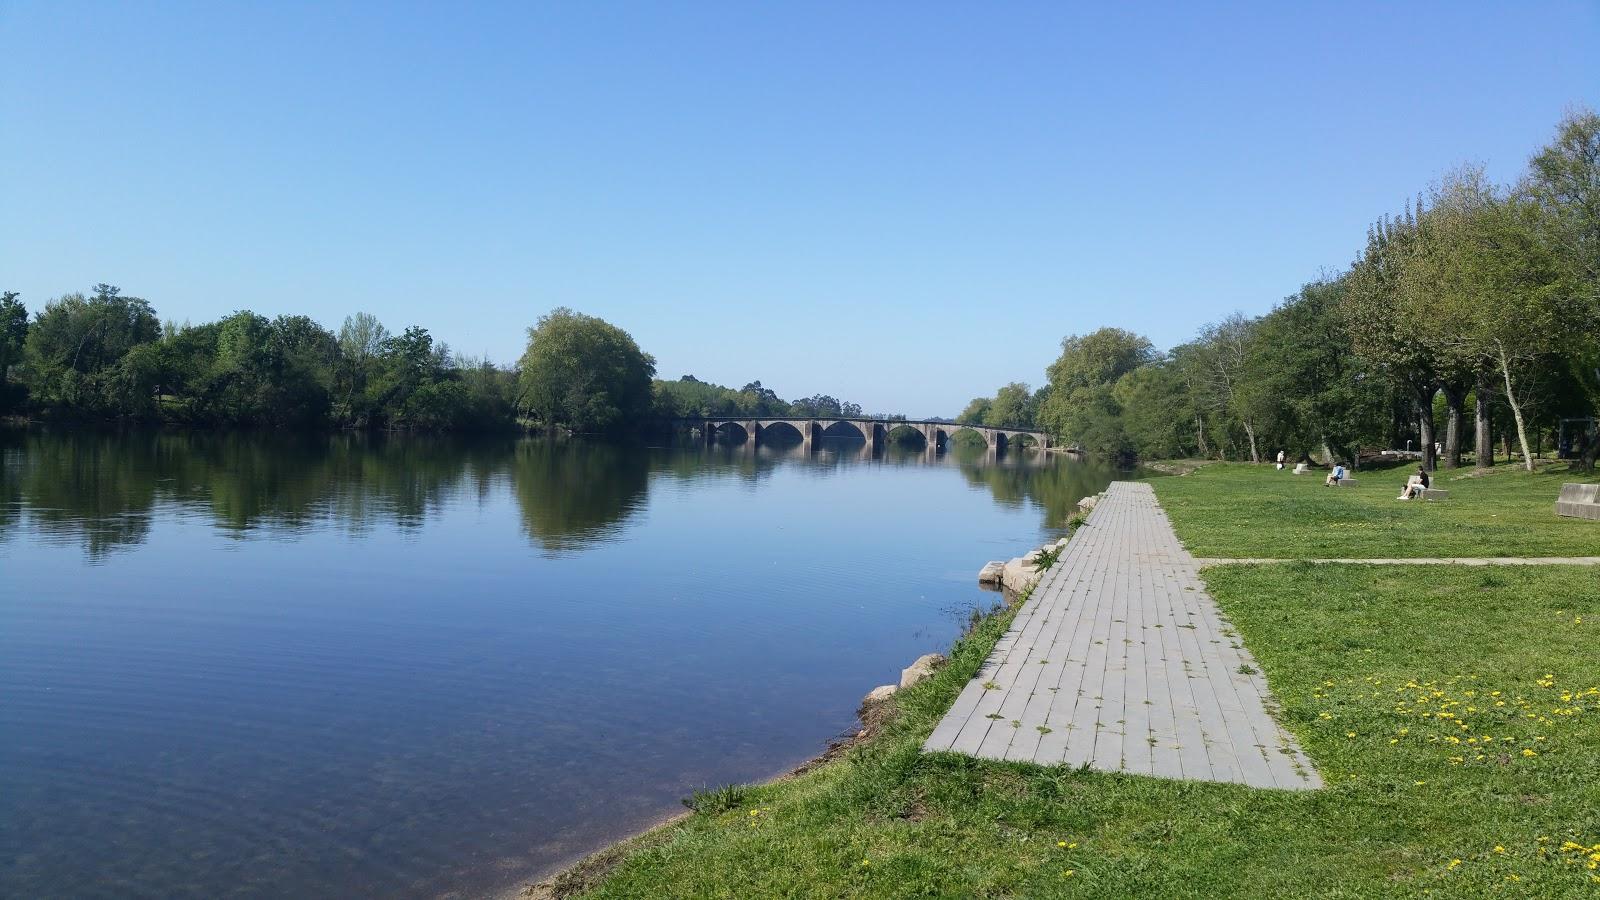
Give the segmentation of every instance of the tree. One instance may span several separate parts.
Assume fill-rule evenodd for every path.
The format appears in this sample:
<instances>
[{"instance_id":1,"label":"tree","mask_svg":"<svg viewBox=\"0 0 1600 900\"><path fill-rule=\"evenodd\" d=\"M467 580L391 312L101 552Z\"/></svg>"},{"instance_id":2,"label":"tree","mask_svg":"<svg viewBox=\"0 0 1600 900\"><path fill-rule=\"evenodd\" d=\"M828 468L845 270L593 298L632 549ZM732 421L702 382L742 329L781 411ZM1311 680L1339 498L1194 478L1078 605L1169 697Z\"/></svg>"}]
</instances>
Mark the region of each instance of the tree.
<instances>
[{"instance_id":1,"label":"tree","mask_svg":"<svg viewBox=\"0 0 1600 900\"><path fill-rule=\"evenodd\" d=\"M1415 216L1409 207L1403 216L1392 220L1387 217L1369 228L1366 248L1350 269L1342 302L1343 319L1357 353L1383 375L1406 392L1417 416L1424 467L1434 469L1436 461L1432 400L1440 384L1439 352L1424 339L1435 331L1420 331L1432 319L1418 291L1403 282L1421 252L1420 199Z\"/></svg>"},{"instance_id":2,"label":"tree","mask_svg":"<svg viewBox=\"0 0 1600 900\"><path fill-rule=\"evenodd\" d=\"M1120 378L1112 390L1112 398L1122 410L1123 431L1132 447L1139 455L1152 458L1173 458L1186 455L1189 447L1191 418L1188 414L1190 401L1183 378L1174 365L1166 361L1158 361L1133 370Z\"/></svg>"},{"instance_id":3,"label":"tree","mask_svg":"<svg viewBox=\"0 0 1600 900\"><path fill-rule=\"evenodd\" d=\"M1195 354L1191 359L1198 368L1198 376L1207 383L1207 396L1212 398L1215 412L1223 416L1229 416L1240 425L1246 434L1251 463L1260 463L1255 424L1260 416L1260 396L1249 389L1245 381L1245 368L1252 351L1255 322L1236 312L1223 320L1203 328L1195 344Z\"/></svg>"},{"instance_id":4,"label":"tree","mask_svg":"<svg viewBox=\"0 0 1600 900\"><path fill-rule=\"evenodd\" d=\"M1048 369L1050 389L1038 417L1039 423L1063 441L1076 442L1086 449L1119 454L1128 452L1131 445L1121 426L1121 408L1112 395L1112 386L1125 374L1156 359L1154 348L1147 338L1116 328L1103 328L1087 335L1073 335L1063 339L1061 356Z\"/></svg>"},{"instance_id":5,"label":"tree","mask_svg":"<svg viewBox=\"0 0 1600 900\"><path fill-rule=\"evenodd\" d=\"M954 421L965 424L978 424L984 421L991 403L990 398L985 397L973 398Z\"/></svg>"},{"instance_id":6,"label":"tree","mask_svg":"<svg viewBox=\"0 0 1600 900\"><path fill-rule=\"evenodd\" d=\"M99 283L90 297L75 292L48 302L27 331L24 358L32 394L46 405L96 414L120 415L124 412L117 404L119 392L113 381L116 366L131 348L158 340L161 326L149 304L143 299L123 296L117 287Z\"/></svg>"},{"instance_id":7,"label":"tree","mask_svg":"<svg viewBox=\"0 0 1600 900\"><path fill-rule=\"evenodd\" d=\"M1588 396L1590 413L1600 412L1600 116L1590 109L1571 112L1558 126L1556 138L1533 157L1521 191L1545 211L1541 221L1563 267L1563 292L1571 295L1589 324L1574 336L1580 343L1568 361L1572 375ZM1600 448L1600 434L1588 442L1580 467L1593 470Z\"/></svg>"},{"instance_id":8,"label":"tree","mask_svg":"<svg viewBox=\"0 0 1600 900\"><path fill-rule=\"evenodd\" d=\"M982 423L992 427L1032 427L1031 392L1029 385L1019 382L1013 382L999 389L983 415Z\"/></svg>"},{"instance_id":9,"label":"tree","mask_svg":"<svg viewBox=\"0 0 1600 900\"><path fill-rule=\"evenodd\" d=\"M7 291L0 295L0 410L6 410L11 404L10 389L10 369L21 360L28 330L27 310L21 301L17 292Z\"/></svg>"},{"instance_id":10,"label":"tree","mask_svg":"<svg viewBox=\"0 0 1600 900\"><path fill-rule=\"evenodd\" d=\"M1374 377L1355 353L1341 322L1340 305L1347 284L1340 278L1309 283L1259 320L1244 377L1279 440L1297 455L1320 448L1342 459L1357 459L1360 447L1381 442L1392 395L1384 381Z\"/></svg>"},{"instance_id":11,"label":"tree","mask_svg":"<svg viewBox=\"0 0 1600 900\"><path fill-rule=\"evenodd\" d=\"M364 402L368 383L377 357L390 337L388 330L374 315L362 311L344 319L338 335L339 359L336 381L341 400L338 411L339 417L351 424L364 424L373 412Z\"/></svg>"},{"instance_id":12,"label":"tree","mask_svg":"<svg viewBox=\"0 0 1600 900\"><path fill-rule=\"evenodd\" d=\"M628 333L600 319L559 307L540 319L529 331L529 344L520 361L519 406L547 427L564 426L580 432L614 431L650 414L655 359L642 352Z\"/></svg>"},{"instance_id":13,"label":"tree","mask_svg":"<svg viewBox=\"0 0 1600 900\"><path fill-rule=\"evenodd\" d=\"M1544 238L1551 231L1542 221L1547 211L1527 197L1491 198L1480 206L1447 211L1439 223L1452 251L1447 276L1453 288L1465 298L1461 341L1494 367L1514 422L1526 469L1533 470L1533 459L1527 431L1522 380L1545 357L1574 347L1573 341L1592 327L1593 309L1586 297L1565 289L1563 265L1557 249Z\"/></svg>"}]
</instances>

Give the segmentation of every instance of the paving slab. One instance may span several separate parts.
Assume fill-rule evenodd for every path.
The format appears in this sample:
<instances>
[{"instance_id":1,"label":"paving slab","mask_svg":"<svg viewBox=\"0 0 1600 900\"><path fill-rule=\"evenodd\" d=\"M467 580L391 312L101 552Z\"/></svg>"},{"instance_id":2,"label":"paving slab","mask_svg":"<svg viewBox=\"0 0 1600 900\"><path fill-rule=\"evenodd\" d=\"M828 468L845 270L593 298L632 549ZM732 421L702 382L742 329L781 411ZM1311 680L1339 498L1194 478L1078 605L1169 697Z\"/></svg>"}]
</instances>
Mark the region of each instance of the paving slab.
<instances>
[{"instance_id":1,"label":"paving slab","mask_svg":"<svg viewBox=\"0 0 1600 900\"><path fill-rule=\"evenodd\" d=\"M1204 588L1197 560L1182 547L1148 483L1115 482L1016 615L1009 630L924 744L927 751L954 751L978 757L1073 766L1177 779L1236 782L1259 788L1310 789L1322 786L1320 778L1293 738L1271 717L1272 697L1260 669Z\"/></svg>"}]
</instances>

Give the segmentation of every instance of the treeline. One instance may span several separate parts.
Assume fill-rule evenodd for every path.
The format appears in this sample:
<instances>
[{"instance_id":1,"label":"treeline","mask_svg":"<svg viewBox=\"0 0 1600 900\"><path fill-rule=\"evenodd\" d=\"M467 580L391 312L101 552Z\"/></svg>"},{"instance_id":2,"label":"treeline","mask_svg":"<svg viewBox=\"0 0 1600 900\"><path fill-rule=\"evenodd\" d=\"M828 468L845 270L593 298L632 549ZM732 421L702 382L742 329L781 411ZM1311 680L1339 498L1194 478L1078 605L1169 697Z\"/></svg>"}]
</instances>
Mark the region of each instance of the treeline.
<instances>
[{"instance_id":1,"label":"treeline","mask_svg":"<svg viewBox=\"0 0 1600 900\"><path fill-rule=\"evenodd\" d=\"M1491 185L1476 168L1458 169L1404 208L1373 223L1361 254L1346 270L1306 285L1263 317L1232 316L1202 329L1194 340L1161 354L1142 336L1112 328L1064 339L1062 356L1048 369L1049 384L1033 395L1021 384L1008 385L992 400L975 400L962 415L986 422L1021 414L1063 441L1102 453L1160 458L1191 456L1262 460L1279 451L1352 462L1371 449L1414 447L1428 465L1461 466L1469 445L1480 467L1514 450L1531 469L1533 456L1557 445L1592 469L1600 442L1593 420L1600 405L1600 115L1583 111L1567 117L1514 186Z\"/></svg>"},{"instance_id":2,"label":"treeline","mask_svg":"<svg viewBox=\"0 0 1600 900\"><path fill-rule=\"evenodd\" d=\"M865 415L861 404L839 400L829 395L817 395L790 401L783 400L771 389L763 387L759 380L735 389L698 380L694 375L685 375L676 381L656 381L654 387L658 415L667 418L722 417L751 417L842 418L861 417ZM873 418L904 419L904 414L873 414Z\"/></svg>"},{"instance_id":3,"label":"treeline","mask_svg":"<svg viewBox=\"0 0 1600 900\"><path fill-rule=\"evenodd\" d=\"M757 415L860 416L861 406L823 395L787 402L756 381L737 391L686 377L678 381L655 380L655 363L625 331L605 321L561 308L539 319L515 368L456 353L418 326L394 335L371 313L348 316L336 333L303 315L267 317L245 310L203 325L161 323L150 302L101 283L88 294L71 293L47 302L32 319L15 291L0 295L0 414L32 415L59 420L155 422L216 426L454 431L560 428L586 433L613 433L663 428L673 419L689 416Z\"/></svg>"},{"instance_id":4,"label":"treeline","mask_svg":"<svg viewBox=\"0 0 1600 900\"><path fill-rule=\"evenodd\" d=\"M327 426L434 429L485 429L512 421L516 377L484 361L457 355L418 326L394 335L371 314L348 316L336 334L306 316L267 317L245 310L203 325L161 323L148 300L123 294L117 287L99 283L90 294L71 293L47 302L30 323L19 296L9 291L0 300L0 399L6 412L36 413L59 419L151 421L232 426L306 427Z\"/></svg>"}]
</instances>

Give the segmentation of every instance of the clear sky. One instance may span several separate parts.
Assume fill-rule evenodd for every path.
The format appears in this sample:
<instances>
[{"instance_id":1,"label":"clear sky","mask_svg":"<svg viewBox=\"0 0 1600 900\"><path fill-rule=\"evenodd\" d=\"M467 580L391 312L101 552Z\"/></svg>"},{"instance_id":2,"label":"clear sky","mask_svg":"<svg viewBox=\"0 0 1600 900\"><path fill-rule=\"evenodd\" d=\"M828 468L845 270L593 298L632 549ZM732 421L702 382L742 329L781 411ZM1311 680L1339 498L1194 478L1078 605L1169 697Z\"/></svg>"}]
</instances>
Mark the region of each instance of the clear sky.
<instances>
[{"instance_id":1,"label":"clear sky","mask_svg":"<svg viewBox=\"0 0 1600 900\"><path fill-rule=\"evenodd\" d=\"M21 291L28 305L105 280L152 301L164 319L208 321L236 309L308 313L334 329L350 311L372 311L394 330L419 323L457 350L514 362L537 316L562 304L628 328L668 378L686 373L735 386L757 378L786 398L823 392L879 410L944 416L1011 379L1039 384L1064 335L1111 324L1141 332L1165 349L1235 309L1260 314L1303 282L1352 259L1370 222L1464 160L1484 164L1495 179L1512 180L1570 105L1600 106L1600 2L1159 4L821 3L96 3L0 1L0 288Z\"/></svg>"}]
</instances>

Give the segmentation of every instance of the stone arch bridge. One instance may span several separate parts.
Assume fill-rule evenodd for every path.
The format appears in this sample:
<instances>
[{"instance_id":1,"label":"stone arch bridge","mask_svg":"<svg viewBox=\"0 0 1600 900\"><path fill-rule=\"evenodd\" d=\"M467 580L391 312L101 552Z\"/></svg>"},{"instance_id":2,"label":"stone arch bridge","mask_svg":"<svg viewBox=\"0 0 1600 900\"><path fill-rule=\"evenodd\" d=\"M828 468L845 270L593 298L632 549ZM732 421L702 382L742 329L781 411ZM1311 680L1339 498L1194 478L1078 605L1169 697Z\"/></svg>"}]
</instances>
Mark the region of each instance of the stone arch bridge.
<instances>
[{"instance_id":1,"label":"stone arch bridge","mask_svg":"<svg viewBox=\"0 0 1600 900\"><path fill-rule=\"evenodd\" d=\"M679 427L700 431L708 443L720 432L742 432L744 442L759 443L765 433L774 428L793 429L807 446L828 431L834 436L850 436L839 425L849 426L874 449L885 444L891 431L905 426L921 434L929 449L942 449L949 438L959 431L970 430L982 436L990 450L1005 450L1022 437L1030 438L1041 448L1049 449L1049 438L1046 433L1032 429L984 426L932 420L908 420L843 417L817 418L772 417L768 418L729 418L691 418L675 420Z\"/></svg>"}]
</instances>

